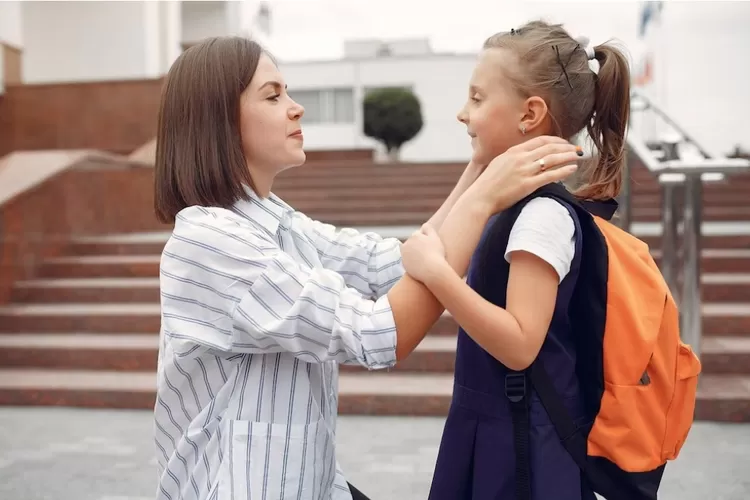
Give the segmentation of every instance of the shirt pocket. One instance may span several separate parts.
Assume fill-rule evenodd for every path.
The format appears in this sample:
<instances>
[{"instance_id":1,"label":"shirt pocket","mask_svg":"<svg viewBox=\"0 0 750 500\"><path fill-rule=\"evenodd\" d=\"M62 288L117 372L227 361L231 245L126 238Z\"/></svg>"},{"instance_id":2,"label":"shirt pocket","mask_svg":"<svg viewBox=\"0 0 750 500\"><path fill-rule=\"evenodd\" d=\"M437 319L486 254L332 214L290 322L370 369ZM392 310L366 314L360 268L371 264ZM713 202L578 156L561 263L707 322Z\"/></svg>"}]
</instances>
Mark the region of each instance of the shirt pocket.
<instances>
[{"instance_id":1,"label":"shirt pocket","mask_svg":"<svg viewBox=\"0 0 750 500\"><path fill-rule=\"evenodd\" d=\"M232 500L250 498L254 500L321 500L329 498L335 472L334 445L323 420L308 424L288 425L273 423L238 420L224 420L222 424L222 447L223 453L218 480L218 500Z\"/></svg>"}]
</instances>

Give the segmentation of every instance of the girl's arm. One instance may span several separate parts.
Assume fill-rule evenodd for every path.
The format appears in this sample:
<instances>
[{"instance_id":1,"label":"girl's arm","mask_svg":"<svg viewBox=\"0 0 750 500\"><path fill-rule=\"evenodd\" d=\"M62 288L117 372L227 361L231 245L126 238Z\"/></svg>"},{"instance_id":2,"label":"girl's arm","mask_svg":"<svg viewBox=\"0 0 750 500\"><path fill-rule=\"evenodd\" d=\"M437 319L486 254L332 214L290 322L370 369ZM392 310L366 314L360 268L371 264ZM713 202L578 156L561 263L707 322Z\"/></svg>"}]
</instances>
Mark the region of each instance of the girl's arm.
<instances>
[{"instance_id":1,"label":"girl's arm","mask_svg":"<svg viewBox=\"0 0 750 500\"><path fill-rule=\"evenodd\" d=\"M556 304L558 285L568 273L575 254L575 225L566 207L549 198L538 198L529 202L522 210L511 231L504 255L496 255L497 259L506 258L510 264L506 295L506 308L498 307L483 298L453 272L442 257L441 242L435 232L427 229L421 235L421 240L413 242L405 259L406 271L423 282L474 340L497 359L511 369L520 370L527 368L537 356L546 336Z\"/></svg>"},{"instance_id":2,"label":"girl's arm","mask_svg":"<svg viewBox=\"0 0 750 500\"><path fill-rule=\"evenodd\" d=\"M426 285L468 334L483 348L511 370L522 370L528 367L538 355L550 325L556 302L558 286L558 276L553 267L536 255L523 251L512 253L507 291L507 307L503 309L487 301L465 283L444 260L438 260L425 281Z\"/></svg>"},{"instance_id":3,"label":"girl's arm","mask_svg":"<svg viewBox=\"0 0 750 500\"><path fill-rule=\"evenodd\" d=\"M421 341L428 330L446 307L461 324L462 312L457 316L451 308L454 304L440 296L423 284L424 280L413 270L434 259L445 265L444 274L448 277L448 270L465 286L459 277L465 274L471 256L480 238L482 230L490 215L505 209L543 185L566 178L576 170L575 160L579 159L576 147L558 138L539 137L513 147L493 160L480 176L457 201L440 228L439 234L428 224L422 227L433 232L434 239L425 246L438 257L430 260L422 248L420 233L415 234L401 248L403 262L407 273L388 293L398 331L397 359L401 360L410 354ZM538 162L543 157L546 165L554 166L543 171L539 169ZM494 200L490 207L487 200Z\"/></svg>"}]
</instances>

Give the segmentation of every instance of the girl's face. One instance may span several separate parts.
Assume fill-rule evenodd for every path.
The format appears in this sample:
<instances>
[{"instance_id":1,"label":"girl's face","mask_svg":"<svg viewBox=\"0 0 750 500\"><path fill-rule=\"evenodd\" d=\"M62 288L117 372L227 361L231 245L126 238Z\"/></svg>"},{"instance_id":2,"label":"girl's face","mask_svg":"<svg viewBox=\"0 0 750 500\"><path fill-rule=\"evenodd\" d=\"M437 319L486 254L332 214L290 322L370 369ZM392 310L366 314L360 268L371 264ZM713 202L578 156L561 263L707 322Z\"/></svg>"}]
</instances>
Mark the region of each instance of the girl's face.
<instances>
[{"instance_id":1,"label":"girl's face","mask_svg":"<svg viewBox=\"0 0 750 500\"><path fill-rule=\"evenodd\" d=\"M530 138L530 129L522 133L522 127L529 127L529 100L520 95L514 88L511 81L507 78L504 68L511 68L519 63L510 51L503 49L487 49L482 51L470 81L468 100L457 116L458 120L466 125L471 141L473 151L472 162L485 165L509 148Z\"/></svg>"},{"instance_id":2,"label":"girl's face","mask_svg":"<svg viewBox=\"0 0 750 500\"><path fill-rule=\"evenodd\" d=\"M304 108L291 99L287 92L283 77L273 61L267 55L262 55L250 84L242 93L240 103L240 128L243 153L258 191L262 193L269 190L273 178L280 172L290 167L298 166L304 163L306 157L303 148L303 139L300 120L304 113Z\"/></svg>"}]
</instances>

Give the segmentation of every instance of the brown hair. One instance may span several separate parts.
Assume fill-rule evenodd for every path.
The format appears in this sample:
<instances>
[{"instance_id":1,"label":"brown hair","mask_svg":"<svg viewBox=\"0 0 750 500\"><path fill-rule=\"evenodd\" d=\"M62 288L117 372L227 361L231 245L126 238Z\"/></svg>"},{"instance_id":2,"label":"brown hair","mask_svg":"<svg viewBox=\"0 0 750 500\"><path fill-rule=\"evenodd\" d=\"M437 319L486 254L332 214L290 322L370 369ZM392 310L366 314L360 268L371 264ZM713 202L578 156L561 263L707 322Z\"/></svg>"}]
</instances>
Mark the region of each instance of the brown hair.
<instances>
[{"instance_id":1,"label":"brown hair","mask_svg":"<svg viewBox=\"0 0 750 500\"><path fill-rule=\"evenodd\" d=\"M154 205L157 218L163 223L172 223L180 210L192 205L228 207L239 199L248 199L242 183L252 186L252 180L242 152L239 115L241 93L249 85L264 51L258 43L241 37L220 37L207 39L189 48L178 57L167 74L162 91L159 113L155 163Z\"/></svg>"},{"instance_id":2,"label":"brown hair","mask_svg":"<svg viewBox=\"0 0 750 500\"><path fill-rule=\"evenodd\" d=\"M630 114L630 72L627 60L622 52L608 43L594 47L595 57L599 64L598 75L589 68L587 51L560 26L539 21L534 21L510 32L496 34L485 40L484 49L503 48L513 51L518 59L518 66L508 70L508 76L521 94L527 97L536 95L544 98L559 136L570 139L585 128L598 151L598 162L589 172L583 185L576 190L575 195L587 199L608 199L618 195L621 187L625 160L625 138Z\"/></svg>"}]
</instances>

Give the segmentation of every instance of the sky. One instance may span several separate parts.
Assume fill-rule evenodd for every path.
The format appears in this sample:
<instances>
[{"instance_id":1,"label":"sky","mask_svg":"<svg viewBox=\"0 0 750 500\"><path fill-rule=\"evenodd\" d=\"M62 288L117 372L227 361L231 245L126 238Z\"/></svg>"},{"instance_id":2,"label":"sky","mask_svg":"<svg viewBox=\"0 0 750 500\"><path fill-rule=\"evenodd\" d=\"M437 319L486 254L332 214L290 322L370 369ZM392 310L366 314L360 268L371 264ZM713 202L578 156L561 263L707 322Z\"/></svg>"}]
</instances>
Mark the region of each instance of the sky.
<instances>
[{"instance_id":1,"label":"sky","mask_svg":"<svg viewBox=\"0 0 750 500\"><path fill-rule=\"evenodd\" d=\"M528 20L542 17L550 21L562 22L572 34L587 36L596 44L613 37L630 46L635 45L638 20L639 2L579 2L512 0L270 0L272 15L273 52L282 60L303 60L339 58L343 53L343 40L369 38L427 38L436 52L476 52L486 37L498 31L506 31Z\"/></svg>"}]
</instances>

